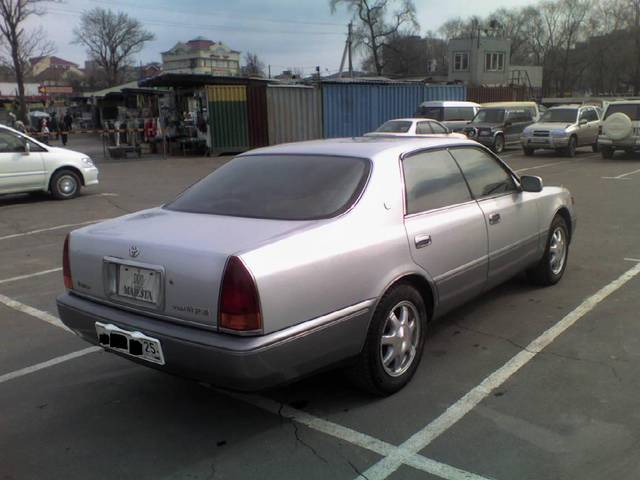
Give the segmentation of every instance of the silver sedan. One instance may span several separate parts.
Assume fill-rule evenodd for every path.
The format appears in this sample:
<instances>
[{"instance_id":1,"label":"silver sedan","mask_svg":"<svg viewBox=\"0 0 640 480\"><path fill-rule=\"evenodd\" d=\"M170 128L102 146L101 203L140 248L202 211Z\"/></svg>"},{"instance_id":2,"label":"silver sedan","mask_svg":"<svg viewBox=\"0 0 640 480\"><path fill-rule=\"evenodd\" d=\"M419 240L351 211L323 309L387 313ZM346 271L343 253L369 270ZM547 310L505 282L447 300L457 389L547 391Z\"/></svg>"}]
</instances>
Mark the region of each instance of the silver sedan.
<instances>
[{"instance_id":1,"label":"silver sedan","mask_svg":"<svg viewBox=\"0 0 640 480\"><path fill-rule=\"evenodd\" d=\"M410 380L420 363L428 322L524 270L535 284L552 285L562 278L576 222L571 194L562 187L544 187L538 177L518 176L490 151L472 141L453 138L382 138L368 137L288 144L246 152L217 170L162 207L135 213L71 232L65 242L63 268L67 292L57 299L61 320L85 340L145 365L226 387L251 391L287 382L330 366L343 365L357 384L380 396L399 391Z\"/></svg>"}]
</instances>

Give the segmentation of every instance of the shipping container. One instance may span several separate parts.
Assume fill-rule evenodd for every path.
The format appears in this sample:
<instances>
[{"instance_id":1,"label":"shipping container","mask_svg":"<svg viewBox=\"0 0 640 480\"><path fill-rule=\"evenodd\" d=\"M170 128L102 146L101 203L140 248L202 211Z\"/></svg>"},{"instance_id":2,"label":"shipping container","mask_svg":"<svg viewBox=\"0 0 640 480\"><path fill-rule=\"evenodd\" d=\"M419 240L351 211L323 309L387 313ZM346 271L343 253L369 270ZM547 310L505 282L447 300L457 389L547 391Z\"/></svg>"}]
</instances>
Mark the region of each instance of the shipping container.
<instances>
[{"instance_id":1,"label":"shipping container","mask_svg":"<svg viewBox=\"0 0 640 480\"><path fill-rule=\"evenodd\" d=\"M421 103L430 100L464 100L466 95L464 85L426 85L419 83L387 83L347 82L337 83L324 82L322 86L323 128L325 138L345 137L358 136L374 130L387 120L405 117L412 117Z\"/></svg>"},{"instance_id":2,"label":"shipping container","mask_svg":"<svg viewBox=\"0 0 640 480\"><path fill-rule=\"evenodd\" d=\"M263 83L254 84L250 82L247 88L247 105L248 127L249 144L250 148L255 148L269 145L267 104L266 85Z\"/></svg>"},{"instance_id":3,"label":"shipping container","mask_svg":"<svg viewBox=\"0 0 640 480\"><path fill-rule=\"evenodd\" d=\"M209 109L209 120L211 136L211 151L215 153L244 151L250 148L248 130L247 99L247 87L243 85L209 85L207 90Z\"/></svg>"},{"instance_id":4,"label":"shipping container","mask_svg":"<svg viewBox=\"0 0 640 480\"><path fill-rule=\"evenodd\" d=\"M267 87L268 133L269 145L322 138L322 110L320 90L316 87L296 85L290 85L275 86L271 85Z\"/></svg>"}]
</instances>

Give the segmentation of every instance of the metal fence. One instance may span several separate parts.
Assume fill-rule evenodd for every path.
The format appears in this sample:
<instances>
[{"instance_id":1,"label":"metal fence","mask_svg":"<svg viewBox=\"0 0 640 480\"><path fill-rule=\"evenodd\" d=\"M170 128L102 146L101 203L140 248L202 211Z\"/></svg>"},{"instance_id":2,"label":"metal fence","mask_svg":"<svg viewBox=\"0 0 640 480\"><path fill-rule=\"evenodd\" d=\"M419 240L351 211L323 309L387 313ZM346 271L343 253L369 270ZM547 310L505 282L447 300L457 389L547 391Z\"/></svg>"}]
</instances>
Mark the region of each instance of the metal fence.
<instances>
[{"instance_id":1,"label":"metal fence","mask_svg":"<svg viewBox=\"0 0 640 480\"><path fill-rule=\"evenodd\" d=\"M290 86L269 86L266 90L268 119L268 134L269 144L275 144L308 140L322 138L322 113L321 94L318 87L292 85Z\"/></svg>"}]
</instances>

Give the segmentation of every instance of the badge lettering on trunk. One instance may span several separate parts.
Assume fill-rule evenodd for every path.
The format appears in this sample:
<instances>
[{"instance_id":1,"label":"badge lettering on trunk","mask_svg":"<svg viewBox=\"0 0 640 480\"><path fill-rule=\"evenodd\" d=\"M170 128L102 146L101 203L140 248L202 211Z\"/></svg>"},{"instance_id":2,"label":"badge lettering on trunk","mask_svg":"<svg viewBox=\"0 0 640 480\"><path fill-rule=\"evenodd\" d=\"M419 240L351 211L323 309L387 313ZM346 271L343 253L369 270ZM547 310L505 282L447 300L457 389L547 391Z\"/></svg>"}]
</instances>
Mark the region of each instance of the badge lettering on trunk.
<instances>
[{"instance_id":1,"label":"badge lettering on trunk","mask_svg":"<svg viewBox=\"0 0 640 480\"><path fill-rule=\"evenodd\" d=\"M135 258L139 256L140 252L140 251L137 246L133 245L131 245L129 249L129 253L130 257Z\"/></svg>"}]
</instances>

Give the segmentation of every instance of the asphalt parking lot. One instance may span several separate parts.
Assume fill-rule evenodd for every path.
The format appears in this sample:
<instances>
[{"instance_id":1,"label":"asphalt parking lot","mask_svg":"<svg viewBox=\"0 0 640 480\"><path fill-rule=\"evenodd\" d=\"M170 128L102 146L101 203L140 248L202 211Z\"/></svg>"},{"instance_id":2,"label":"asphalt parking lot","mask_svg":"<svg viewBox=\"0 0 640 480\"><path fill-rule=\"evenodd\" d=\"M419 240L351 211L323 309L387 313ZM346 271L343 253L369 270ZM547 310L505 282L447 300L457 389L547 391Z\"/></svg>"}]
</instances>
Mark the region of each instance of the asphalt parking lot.
<instances>
[{"instance_id":1,"label":"asphalt parking lot","mask_svg":"<svg viewBox=\"0 0 640 480\"><path fill-rule=\"evenodd\" d=\"M0 197L0 479L227 479L248 478L281 479L541 479L636 479L640 477L640 414L638 410L640 363L640 212L640 158L618 154L610 161L582 148L573 160L542 152L527 158L512 148L502 156L517 172L540 175L546 184L570 187L577 203L578 225L564 278L553 288L533 288L520 276L445 317L431 328L422 362L412 382L401 392L386 399L372 398L351 387L339 372L329 372L268 392L250 396L225 392L139 366L86 344L59 326L54 298L64 291L61 275L61 246L67 232L84 224L161 204L229 158L200 158L140 159L101 163L101 183L76 199L60 203L43 196L19 195Z\"/></svg>"}]
</instances>

